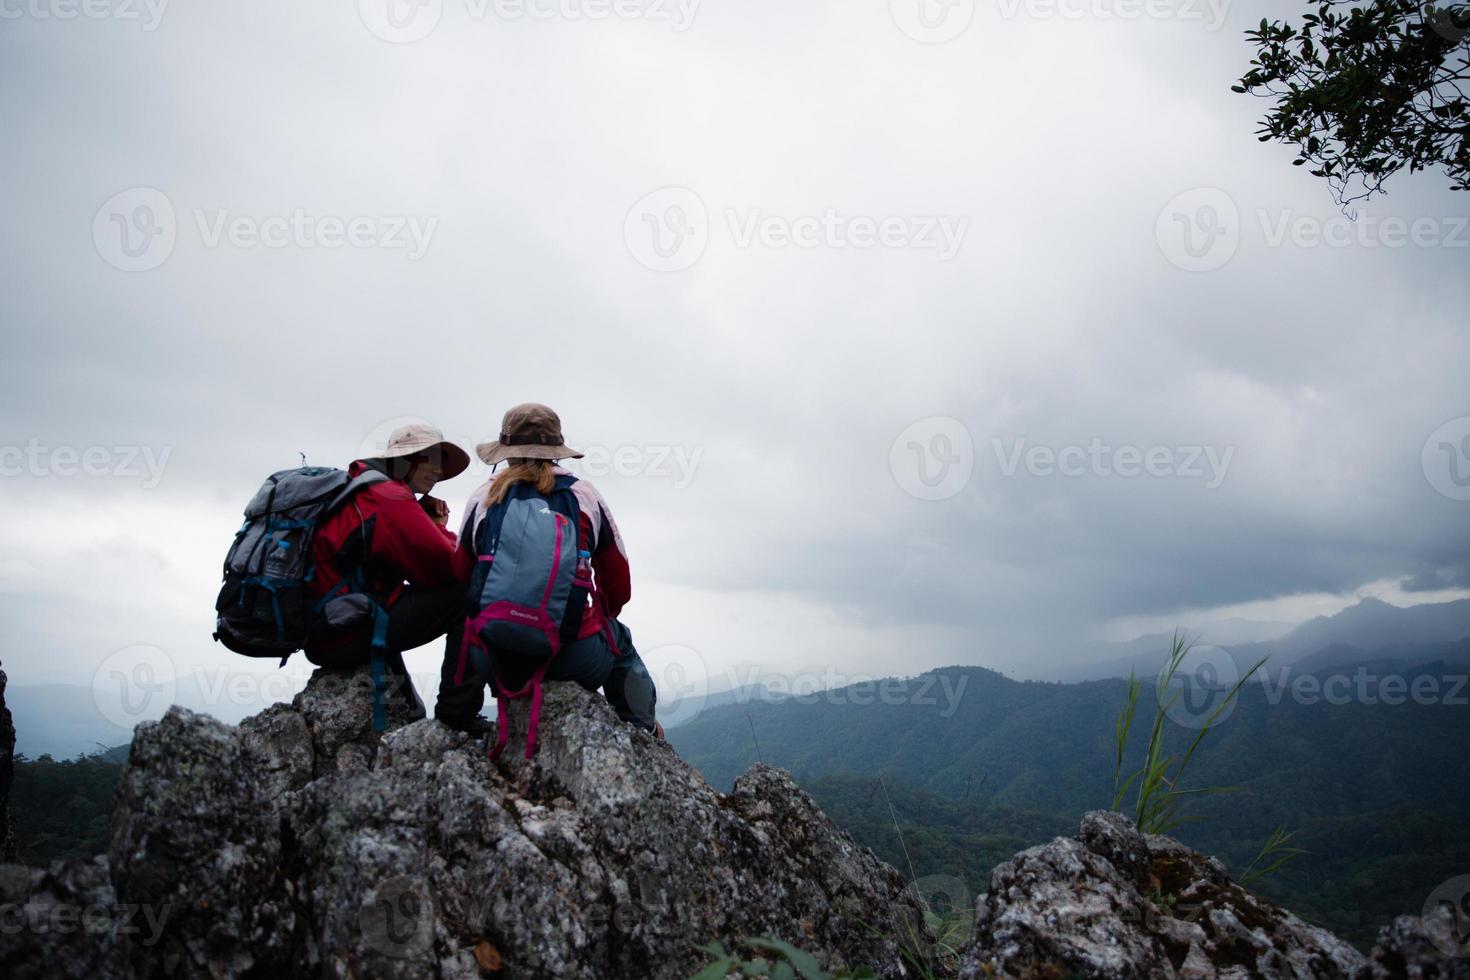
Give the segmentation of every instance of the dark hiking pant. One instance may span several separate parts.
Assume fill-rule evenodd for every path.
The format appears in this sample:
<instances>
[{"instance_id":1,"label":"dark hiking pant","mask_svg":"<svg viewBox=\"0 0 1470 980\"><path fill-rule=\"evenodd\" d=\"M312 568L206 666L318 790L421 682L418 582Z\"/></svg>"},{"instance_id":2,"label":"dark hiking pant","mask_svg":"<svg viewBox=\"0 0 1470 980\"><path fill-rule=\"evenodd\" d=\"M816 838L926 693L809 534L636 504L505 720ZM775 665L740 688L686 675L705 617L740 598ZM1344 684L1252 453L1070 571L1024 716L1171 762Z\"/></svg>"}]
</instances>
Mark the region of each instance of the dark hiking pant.
<instances>
[{"instance_id":1,"label":"dark hiking pant","mask_svg":"<svg viewBox=\"0 0 1470 980\"><path fill-rule=\"evenodd\" d=\"M463 585L454 585L437 589L406 588L389 610L384 661L387 686L385 697L390 703L400 698L405 706L418 706L413 713L422 718L426 712L414 688L402 656L403 652L430 643L453 629L458 636L456 625L462 628L465 602ZM324 650L308 644L306 655L309 661L319 666L331 668L346 668L370 665L373 650L370 631L347 645Z\"/></svg>"},{"instance_id":2,"label":"dark hiking pant","mask_svg":"<svg viewBox=\"0 0 1470 980\"><path fill-rule=\"evenodd\" d=\"M602 632L567 645L554 657L544 679L574 681L589 691L601 690L620 718L652 732L655 718L656 692L653 680L634 647L630 630L618 620L610 621L619 652L615 655ZM492 695L499 696L496 675L509 689L516 690L529 680L536 666L514 656L481 650L472 645L461 683L457 683L463 620L448 636L435 717L450 727L463 731L475 731L477 717L484 704L485 687L490 686ZM494 674L487 668L493 663Z\"/></svg>"}]
</instances>

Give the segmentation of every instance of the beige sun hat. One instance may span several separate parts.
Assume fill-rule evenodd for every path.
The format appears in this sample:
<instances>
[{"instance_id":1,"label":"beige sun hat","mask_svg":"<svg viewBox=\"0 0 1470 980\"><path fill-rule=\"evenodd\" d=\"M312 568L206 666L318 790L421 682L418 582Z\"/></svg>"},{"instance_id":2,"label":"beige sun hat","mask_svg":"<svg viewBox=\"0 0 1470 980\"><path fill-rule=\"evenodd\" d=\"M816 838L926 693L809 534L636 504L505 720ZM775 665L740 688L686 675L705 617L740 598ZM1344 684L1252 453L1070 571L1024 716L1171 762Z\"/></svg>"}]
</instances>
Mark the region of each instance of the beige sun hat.
<instances>
[{"instance_id":1,"label":"beige sun hat","mask_svg":"<svg viewBox=\"0 0 1470 980\"><path fill-rule=\"evenodd\" d=\"M469 456L463 449L446 439L438 428L425 424L411 424L395 429L390 436L382 452L369 458L386 459L399 458L439 450L442 456L442 474L440 479L446 481L462 473L469 466Z\"/></svg>"},{"instance_id":2,"label":"beige sun hat","mask_svg":"<svg viewBox=\"0 0 1470 980\"><path fill-rule=\"evenodd\" d=\"M538 403L526 403L511 408L504 416L498 441L477 444L476 451L481 460L491 466L511 458L525 458L555 460L567 458L582 458L583 454L565 445L561 430L561 422L556 412L546 405Z\"/></svg>"}]
</instances>

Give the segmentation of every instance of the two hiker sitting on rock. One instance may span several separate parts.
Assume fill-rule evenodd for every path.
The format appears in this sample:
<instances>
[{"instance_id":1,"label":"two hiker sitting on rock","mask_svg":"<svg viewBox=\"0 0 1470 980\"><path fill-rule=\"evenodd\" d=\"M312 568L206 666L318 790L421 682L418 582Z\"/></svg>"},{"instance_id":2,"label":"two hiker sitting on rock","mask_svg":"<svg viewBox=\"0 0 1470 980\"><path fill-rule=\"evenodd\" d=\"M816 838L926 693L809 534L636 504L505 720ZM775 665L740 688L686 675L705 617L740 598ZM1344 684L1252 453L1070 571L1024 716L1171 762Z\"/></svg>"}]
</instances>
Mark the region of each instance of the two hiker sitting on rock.
<instances>
[{"instance_id":1,"label":"two hiker sitting on rock","mask_svg":"<svg viewBox=\"0 0 1470 980\"><path fill-rule=\"evenodd\" d=\"M457 730L479 733L487 727L479 717L487 683L496 695L500 719L495 756L507 744L506 699L532 698L526 755L533 755L543 679L572 680L593 691L600 686L620 717L662 737L654 715L657 692L625 626L615 618L630 597L629 569L621 538L606 502L590 483L554 464L581 455L564 444L558 415L545 405L527 403L505 414L499 441L478 445L476 454L489 465L510 464L472 494L458 536L448 530L448 507L428 494L437 482L458 476L468 465L468 455L430 426L410 426L394 431L382 456L353 462L347 474L366 483L318 525L311 550L316 572L305 587L322 610L309 631L304 648L310 661L326 668L371 665L385 673L380 689L386 698L410 705L409 718L425 713L403 662L402 652L447 636L436 718Z\"/></svg>"}]
</instances>

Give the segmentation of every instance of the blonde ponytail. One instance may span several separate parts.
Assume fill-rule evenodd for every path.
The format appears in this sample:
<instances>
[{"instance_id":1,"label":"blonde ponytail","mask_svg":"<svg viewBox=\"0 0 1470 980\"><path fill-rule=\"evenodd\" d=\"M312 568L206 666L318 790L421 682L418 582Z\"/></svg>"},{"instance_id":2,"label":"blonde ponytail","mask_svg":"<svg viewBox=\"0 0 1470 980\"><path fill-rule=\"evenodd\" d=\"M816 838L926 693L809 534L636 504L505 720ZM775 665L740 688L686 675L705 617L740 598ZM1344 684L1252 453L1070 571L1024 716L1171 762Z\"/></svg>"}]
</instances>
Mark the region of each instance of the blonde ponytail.
<instances>
[{"instance_id":1,"label":"blonde ponytail","mask_svg":"<svg viewBox=\"0 0 1470 980\"><path fill-rule=\"evenodd\" d=\"M485 507L489 508L503 501L508 494L513 484L523 482L534 483L536 491L543 495L549 495L555 488L554 464L551 460L517 458L509 460L509 466L491 484L487 493Z\"/></svg>"}]
</instances>

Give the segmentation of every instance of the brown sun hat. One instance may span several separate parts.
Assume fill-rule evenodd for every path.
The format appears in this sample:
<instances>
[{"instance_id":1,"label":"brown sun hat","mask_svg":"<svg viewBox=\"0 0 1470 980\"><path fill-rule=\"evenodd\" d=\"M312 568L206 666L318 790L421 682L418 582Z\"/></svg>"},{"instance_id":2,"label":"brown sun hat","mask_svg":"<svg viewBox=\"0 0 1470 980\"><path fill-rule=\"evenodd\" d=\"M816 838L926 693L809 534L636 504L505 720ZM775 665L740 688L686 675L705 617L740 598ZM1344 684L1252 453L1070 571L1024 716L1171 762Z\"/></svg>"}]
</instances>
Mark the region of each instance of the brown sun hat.
<instances>
[{"instance_id":1,"label":"brown sun hat","mask_svg":"<svg viewBox=\"0 0 1470 980\"><path fill-rule=\"evenodd\" d=\"M505 413L498 441L477 444L476 451L481 460L491 466L511 458L524 458L554 460L569 458L582 458L583 454L564 444L559 416L548 406L537 403L526 403L512 408Z\"/></svg>"},{"instance_id":2,"label":"brown sun hat","mask_svg":"<svg viewBox=\"0 0 1470 980\"><path fill-rule=\"evenodd\" d=\"M440 479L446 481L462 473L469 466L469 456L463 449L445 439L441 431L433 426L425 424L410 424L394 430L388 439L382 452L370 458L383 459L399 458L439 450L442 458L442 474Z\"/></svg>"}]
</instances>

